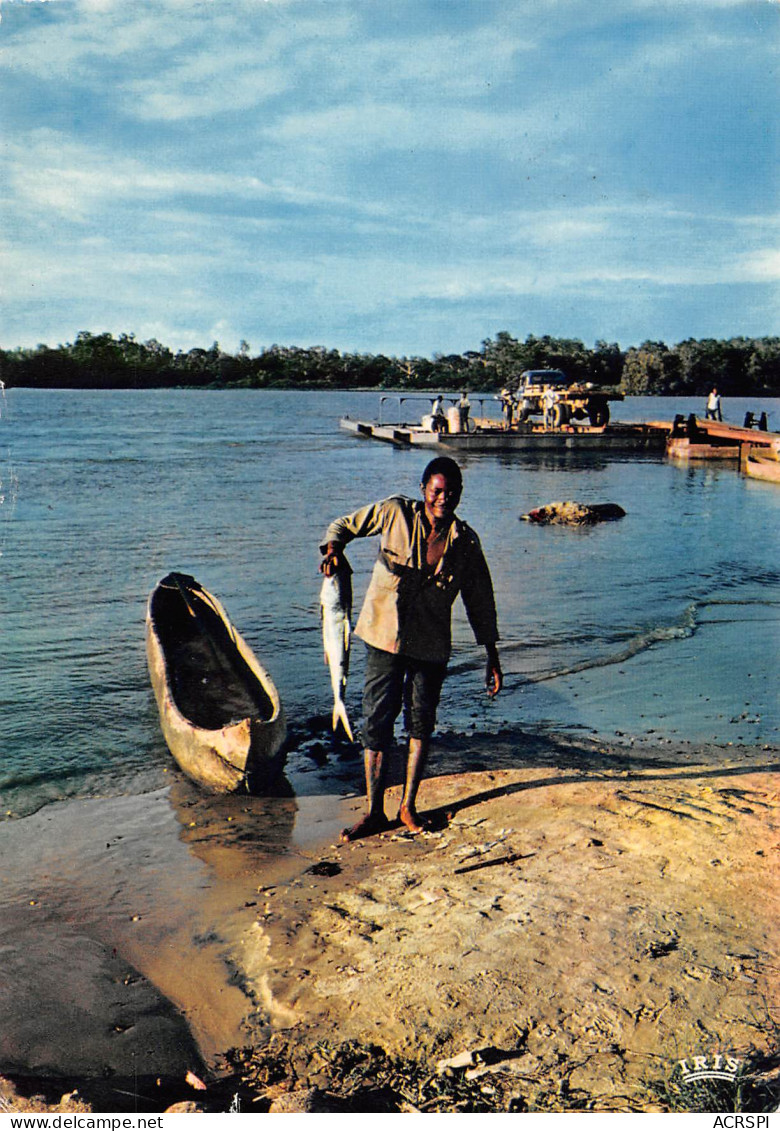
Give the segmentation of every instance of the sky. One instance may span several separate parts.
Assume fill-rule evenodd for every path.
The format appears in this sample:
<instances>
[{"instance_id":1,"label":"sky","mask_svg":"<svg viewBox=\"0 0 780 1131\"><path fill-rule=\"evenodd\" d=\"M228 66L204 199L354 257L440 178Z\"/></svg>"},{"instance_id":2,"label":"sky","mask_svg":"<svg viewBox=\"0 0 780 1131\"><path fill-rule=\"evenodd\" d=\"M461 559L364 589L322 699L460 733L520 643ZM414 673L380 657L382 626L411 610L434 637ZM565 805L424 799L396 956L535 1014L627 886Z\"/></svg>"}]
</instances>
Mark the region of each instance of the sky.
<instances>
[{"instance_id":1,"label":"sky","mask_svg":"<svg viewBox=\"0 0 780 1131\"><path fill-rule=\"evenodd\" d=\"M645 341L780 334L780 228L778 162L780 3L776 0L85 0L3 0L0 4L0 348L65 343L84 330L158 339L176 351L218 343L231 353L245 340L254 355L273 343L405 356L474 351L500 331L618 343L625 349Z\"/></svg>"}]
</instances>

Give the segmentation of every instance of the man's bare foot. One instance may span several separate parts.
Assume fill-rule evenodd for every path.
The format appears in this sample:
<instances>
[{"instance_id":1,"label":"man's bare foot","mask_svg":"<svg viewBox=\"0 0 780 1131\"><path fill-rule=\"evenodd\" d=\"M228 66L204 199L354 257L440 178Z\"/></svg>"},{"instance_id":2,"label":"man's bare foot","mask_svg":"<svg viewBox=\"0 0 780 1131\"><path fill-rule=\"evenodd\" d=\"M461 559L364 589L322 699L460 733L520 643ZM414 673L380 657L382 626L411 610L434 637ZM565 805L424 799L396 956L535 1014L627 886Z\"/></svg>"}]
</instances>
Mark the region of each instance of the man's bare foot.
<instances>
[{"instance_id":1,"label":"man's bare foot","mask_svg":"<svg viewBox=\"0 0 780 1131\"><path fill-rule=\"evenodd\" d=\"M410 833L417 834L424 832L424 826L419 817L415 809L402 803L398 813L398 818Z\"/></svg>"},{"instance_id":2,"label":"man's bare foot","mask_svg":"<svg viewBox=\"0 0 780 1131\"><path fill-rule=\"evenodd\" d=\"M340 837L341 843L347 843L388 830L390 826L384 813L375 815L369 814L360 819L356 824L343 830Z\"/></svg>"}]
</instances>

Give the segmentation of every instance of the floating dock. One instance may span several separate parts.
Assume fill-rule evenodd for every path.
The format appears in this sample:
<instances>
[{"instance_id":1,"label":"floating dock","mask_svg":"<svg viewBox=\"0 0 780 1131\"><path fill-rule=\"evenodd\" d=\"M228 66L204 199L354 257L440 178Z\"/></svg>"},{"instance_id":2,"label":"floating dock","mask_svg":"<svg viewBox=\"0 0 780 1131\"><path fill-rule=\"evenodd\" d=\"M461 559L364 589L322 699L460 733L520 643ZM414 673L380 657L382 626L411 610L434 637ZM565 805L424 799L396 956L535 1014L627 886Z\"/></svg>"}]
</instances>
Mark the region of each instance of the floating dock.
<instances>
[{"instance_id":1,"label":"floating dock","mask_svg":"<svg viewBox=\"0 0 780 1131\"><path fill-rule=\"evenodd\" d=\"M740 446L727 443L720 443L698 442L685 437L670 436L666 444L666 453L669 458L679 460L705 460L740 461Z\"/></svg>"},{"instance_id":2,"label":"floating dock","mask_svg":"<svg viewBox=\"0 0 780 1131\"><path fill-rule=\"evenodd\" d=\"M726 461L745 468L746 455L751 451L762 453L775 460L780 449L780 434L751 427L739 426L720 421L702 420L690 416L686 421L678 418L674 423L666 441L666 453L669 458L679 461Z\"/></svg>"}]
</instances>

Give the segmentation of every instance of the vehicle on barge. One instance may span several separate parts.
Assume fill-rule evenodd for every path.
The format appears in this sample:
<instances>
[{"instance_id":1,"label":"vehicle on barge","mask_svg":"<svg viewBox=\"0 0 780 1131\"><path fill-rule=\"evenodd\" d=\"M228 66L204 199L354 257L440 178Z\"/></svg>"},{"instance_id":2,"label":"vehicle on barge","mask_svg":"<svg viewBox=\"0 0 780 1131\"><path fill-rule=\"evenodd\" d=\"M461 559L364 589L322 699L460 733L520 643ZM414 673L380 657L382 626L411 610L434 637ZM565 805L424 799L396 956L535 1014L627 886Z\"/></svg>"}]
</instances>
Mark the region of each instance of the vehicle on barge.
<instances>
[{"instance_id":1,"label":"vehicle on barge","mask_svg":"<svg viewBox=\"0 0 780 1131\"><path fill-rule=\"evenodd\" d=\"M583 421L587 418L592 427L606 426L610 419L609 401L624 400L622 393L601 389L588 382L571 382L561 369L524 370L515 382L510 382L507 391L517 407L516 415L519 422L524 424L532 415L545 416L554 427L562 427L573 421Z\"/></svg>"}]
</instances>

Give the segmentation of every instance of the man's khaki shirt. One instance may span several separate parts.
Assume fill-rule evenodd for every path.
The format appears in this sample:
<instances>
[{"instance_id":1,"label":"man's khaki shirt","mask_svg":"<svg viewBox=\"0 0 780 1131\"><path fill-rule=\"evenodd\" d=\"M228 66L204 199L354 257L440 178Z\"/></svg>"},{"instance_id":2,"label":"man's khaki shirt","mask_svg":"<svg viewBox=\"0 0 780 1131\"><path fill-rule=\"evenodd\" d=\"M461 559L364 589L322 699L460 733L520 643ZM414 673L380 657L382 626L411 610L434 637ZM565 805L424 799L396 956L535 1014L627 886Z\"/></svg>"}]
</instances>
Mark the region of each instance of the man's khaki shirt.
<instances>
[{"instance_id":1,"label":"man's khaki shirt","mask_svg":"<svg viewBox=\"0 0 780 1131\"><path fill-rule=\"evenodd\" d=\"M388 652L402 654L416 659L446 663L451 652L451 608L460 592L477 644L493 644L499 639L492 581L477 535L467 524L455 516L447 533L443 555L434 570L426 564L426 528L423 502L396 495L333 521L325 533L322 549L330 542L344 547L355 538L380 535L380 549L355 632L371 646Z\"/></svg>"}]
</instances>

